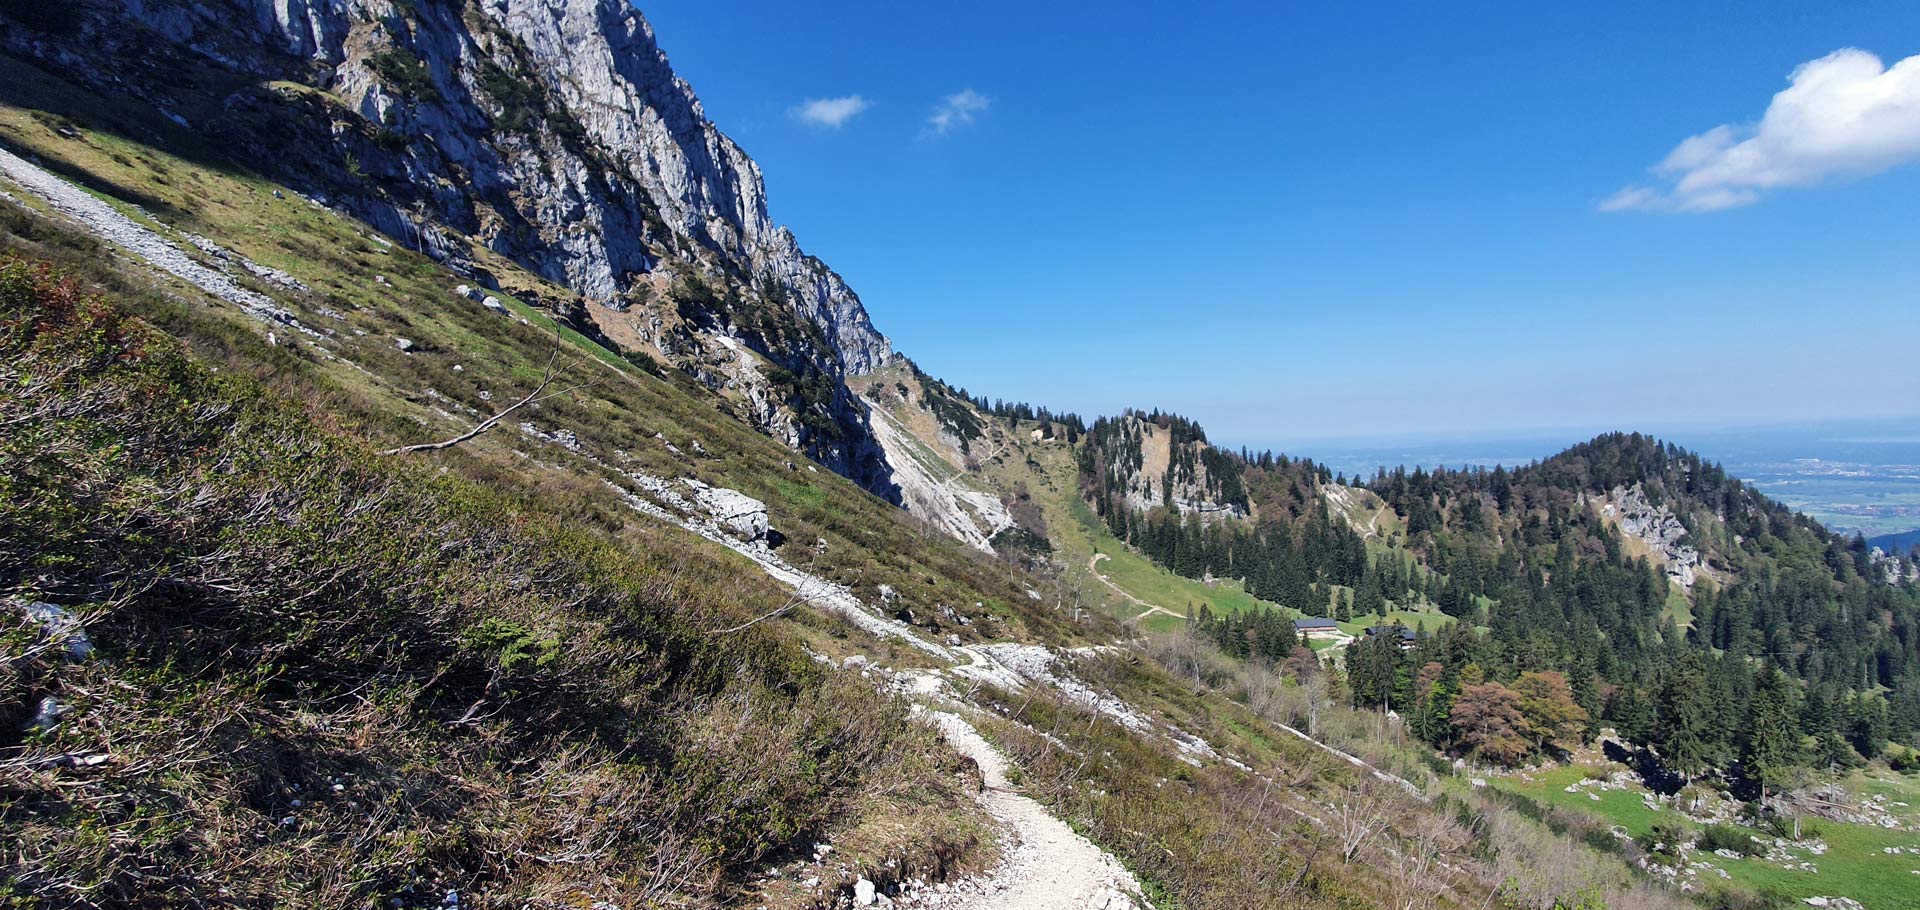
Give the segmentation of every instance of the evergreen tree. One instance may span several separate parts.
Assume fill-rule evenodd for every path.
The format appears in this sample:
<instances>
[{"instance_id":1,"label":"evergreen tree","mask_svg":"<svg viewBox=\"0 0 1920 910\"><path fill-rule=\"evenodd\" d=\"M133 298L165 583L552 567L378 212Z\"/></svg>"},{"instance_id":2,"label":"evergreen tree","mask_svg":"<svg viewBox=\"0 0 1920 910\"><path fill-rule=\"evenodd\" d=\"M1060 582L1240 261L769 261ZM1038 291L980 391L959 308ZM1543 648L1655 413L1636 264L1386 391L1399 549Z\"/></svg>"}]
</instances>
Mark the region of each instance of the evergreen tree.
<instances>
[{"instance_id":1,"label":"evergreen tree","mask_svg":"<svg viewBox=\"0 0 1920 910\"><path fill-rule=\"evenodd\" d=\"M1654 737L1662 760L1670 770L1687 777L1695 777L1716 766L1721 758L1721 745L1717 740L1715 713L1721 709L1712 698L1703 659L1698 652L1689 652L1669 675L1661 691Z\"/></svg>"},{"instance_id":2,"label":"evergreen tree","mask_svg":"<svg viewBox=\"0 0 1920 910\"><path fill-rule=\"evenodd\" d=\"M1627 742L1642 746L1651 744L1656 719L1654 705L1641 695L1637 687L1629 685L1621 688L1615 697L1611 719L1617 734Z\"/></svg>"},{"instance_id":3,"label":"evergreen tree","mask_svg":"<svg viewBox=\"0 0 1920 910\"><path fill-rule=\"evenodd\" d=\"M1791 683L1769 662L1760 669L1754 692L1749 702L1741 760L1745 775L1761 785L1763 800L1768 790L1779 790L1789 783L1791 775L1802 763L1801 738Z\"/></svg>"},{"instance_id":4,"label":"evergreen tree","mask_svg":"<svg viewBox=\"0 0 1920 910\"><path fill-rule=\"evenodd\" d=\"M1847 740L1860 755L1867 759L1877 758L1885 748L1887 721L1886 703L1880 698L1863 694L1858 694L1853 697L1848 725Z\"/></svg>"},{"instance_id":5,"label":"evergreen tree","mask_svg":"<svg viewBox=\"0 0 1920 910\"><path fill-rule=\"evenodd\" d=\"M1415 702L1410 714L1410 728L1417 737L1437 747L1446 748L1452 737L1451 706L1457 693L1455 684L1440 662L1428 662L1421 667L1415 678Z\"/></svg>"},{"instance_id":6,"label":"evergreen tree","mask_svg":"<svg viewBox=\"0 0 1920 910\"><path fill-rule=\"evenodd\" d=\"M1365 637L1347 648L1347 674L1353 704L1357 706L1391 708L1400 685L1405 655L1400 646L1398 634L1379 634Z\"/></svg>"}]
</instances>

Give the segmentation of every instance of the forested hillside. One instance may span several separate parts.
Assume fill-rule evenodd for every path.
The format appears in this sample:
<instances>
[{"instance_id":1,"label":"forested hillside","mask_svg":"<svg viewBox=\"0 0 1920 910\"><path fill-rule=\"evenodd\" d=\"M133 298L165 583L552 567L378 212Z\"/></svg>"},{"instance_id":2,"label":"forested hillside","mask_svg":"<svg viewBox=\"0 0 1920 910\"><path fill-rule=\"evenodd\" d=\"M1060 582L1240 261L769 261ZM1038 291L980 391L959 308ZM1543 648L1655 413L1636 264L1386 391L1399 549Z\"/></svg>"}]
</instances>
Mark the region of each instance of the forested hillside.
<instances>
[{"instance_id":1,"label":"forested hillside","mask_svg":"<svg viewBox=\"0 0 1920 910\"><path fill-rule=\"evenodd\" d=\"M1177 414L1131 412L1121 417L1096 419L1079 454L1083 492L1112 533L1175 572L1190 577L1243 578L1254 596L1302 608L1327 602L1312 586L1351 585L1360 578L1367 559L1359 535L1312 504L1326 473L1317 465L1270 454L1252 457L1212 448L1198 424Z\"/></svg>"},{"instance_id":2,"label":"forested hillside","mask_svg":"<svg viewBox=\"0 0 1920 910\"><path fill-rule=\"evenodd\" d=\"M1385 684L1416 713L1447 714L1462 671L1500 681L1537 669L1563 672L1592 724L1609 723L1631 742L1655 745L1674 770L1689 774L1743 759L1748 766L1797 761L1840 764L1878 755L1888 739L1907 740L1920 722L1920 597L1901 566L1875 559L1862 542L1841 537L1755 492L1700 456L1640 435L1613 434L1518 470L1384 472L1370 486L1406 518L1408 545L1441 578L1441 605L1488 627L1487 635L1418 648ZM1798 732L1819 746L1812 755L1764 741L1784 709ZM1702 569L1689 587L1669 565L1695 553ZM1429 723L1436 744L1456 745L1444 724ZM1644 500L1639 521L1613 504ZM1418 682L1419 669L1439 665L1431 687ZM1469 595L1491 597L1492 607L1474 608ZM1775 685L1776 671L1794 678L1796 686ZM1676 524L1684 533L1676 539L1656 529Z\"/></svg>"},{"instance_id":3,"label":"forested hillside","mask_svg":"<svg viewBox=\"0 0 1920 910\"><path fill-rule=\"evenodd\" d=\"M1269 455L1215 455L1254 507L1254 521L1203 522L1167 509L1130 509L1106 491L1129 451L1126 426L1096 422L1083 461L1087 488L1112 530L1166 567L1183 575L1244 578L1257 595L1313 615L1375 614L1387 607L1429 605L1460 621L1404 650L1386 636L1371 637L1347 651L1349 694L1354 703L1398 709L1420 736L1440 748L1510 762L1575 746L1604 724L1632 743L1653 746L1673 769L1687 775L1734 765L1764 776L1770 765L1844 764L1878 756L1889 740L1908 741L1920 724L1920 599L1908 564L1880 557L1755 492L1703 457L1641 435L1609 434L1518 470L1383 470L1365 486L1391 509L1394 532L1365 544L1348 521L1333 519L1347 490L1310 463ZM1278 659L1286 648L1258 645L1260 620L1212 626L1257 642L1248 653ZM1771 731L1794 741L1790 748L1763 739ZM1540 720L1547 704L1561 705L1553 722Z\"/></svg>"}]
</instances>

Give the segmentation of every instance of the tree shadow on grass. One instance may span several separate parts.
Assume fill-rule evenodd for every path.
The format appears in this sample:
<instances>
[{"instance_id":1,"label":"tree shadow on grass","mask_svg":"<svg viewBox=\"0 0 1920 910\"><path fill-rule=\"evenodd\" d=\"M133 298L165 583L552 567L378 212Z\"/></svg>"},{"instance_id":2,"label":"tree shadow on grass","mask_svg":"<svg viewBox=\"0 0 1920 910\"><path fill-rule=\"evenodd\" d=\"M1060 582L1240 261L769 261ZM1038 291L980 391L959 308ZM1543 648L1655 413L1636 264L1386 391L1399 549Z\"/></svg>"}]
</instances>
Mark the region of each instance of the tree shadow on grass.
<instances>
[{"instance_id":1,"label":"tree shadow on grass","mask_svg":"<svg viewBox=\"0 0 1920 910\"><path fill-rule=\"evenodd\" d=\"M1637 774L1648 789L1661 795L1670 796L1680 791L1687 784L1687 778L1667 768L1658 756L1651 749L1644 747L1629 747L1615 740L1605 740L1602 744L1603 753L1609 760L1625 764Z\"/></svg>"}]
</instances>

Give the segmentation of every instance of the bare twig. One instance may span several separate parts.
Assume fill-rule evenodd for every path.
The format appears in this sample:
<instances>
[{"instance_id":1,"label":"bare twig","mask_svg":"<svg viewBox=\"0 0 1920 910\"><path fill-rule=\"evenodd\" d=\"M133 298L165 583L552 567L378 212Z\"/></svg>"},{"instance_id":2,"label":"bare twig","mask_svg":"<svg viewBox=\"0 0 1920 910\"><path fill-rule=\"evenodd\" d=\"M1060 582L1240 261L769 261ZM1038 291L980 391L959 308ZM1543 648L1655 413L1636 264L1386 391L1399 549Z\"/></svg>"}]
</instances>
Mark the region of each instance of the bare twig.
<instances>
[{"instance_id":1,"label":"bare twig","mask_svg":"<svg viewBox=\"0 0 1920 910\"><path fill-rule=\"evenodd\" d=\"M738 633L759 623L785 614L821 598L823 595L809 595L804 590L796 588L794 595L783 606L734 627L704 633L713 636Z\"/></svg>"},{"instance_id":2,"label":"bare twig","mask_svg":"<svg viewBox=\"0 0 1920 910\"><path fill-rule=\"evenodd\" d=\"M559 351L558 342L549 358L540 381L529 394L494 415L482 421L470 430L460 435L443 441L403 446L383 451L382 455L397 455L447 449L477 437L520 408L556 397L569 394L593 384L589 383L574 386L552 393L545 392L561 371L575 364L555 369Z\"/></svg>"}]
</instances>

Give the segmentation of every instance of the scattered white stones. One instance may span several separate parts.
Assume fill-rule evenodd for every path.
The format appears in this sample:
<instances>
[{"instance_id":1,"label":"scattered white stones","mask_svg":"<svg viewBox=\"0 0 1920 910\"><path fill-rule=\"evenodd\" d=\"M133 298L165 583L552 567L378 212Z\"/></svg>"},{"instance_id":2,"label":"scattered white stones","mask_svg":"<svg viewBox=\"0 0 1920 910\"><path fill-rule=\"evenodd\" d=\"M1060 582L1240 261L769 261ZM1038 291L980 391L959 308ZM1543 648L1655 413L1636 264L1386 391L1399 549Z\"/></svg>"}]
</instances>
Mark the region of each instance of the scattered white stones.
<instances>
[{"instance_id":1,"label":"scattered white stones","mask_svg":"<svg viewBox=\"0 0 1920 910\"><path fill-rule=\"evenodd\" d=\"M580 452L580 444L576 435L571 430L564 428L557 429L550 433L543 431L530 421L524 421L519 425L522 432L531 437L547 442L558 445L571 451Z\"/></svg>"},{"instance_id":2,"label":"scattered white stones","mask_svg":"<svg viewBox=\"0 0 1920 910\"><path fill-rule=\"evenodd\" d=\"M742 540L732 528L724 526L676 491L679 486L693 487L690 482L677 483L639 472L627 472L625 476L646 495L615 485L632 509L681 527L751 559L770 576L795 590L796 596L814 608L837 615L876 637L899 640L946 661L955 659L952 652L921 637L907 624L878 615L867 607L849 587L794 567L773 550L764 539Z\"/></svg>"},{"instance_id":3,"label":"scattered white stones","mask_svg":"<svg viewBox=\"0 0 1920 910\"><path fill-rule=\"evenodd\" d=\"M1139 734L1164 733L1181 753L1180 759L1198 767L1198 758L1218 758L1217 752L1204 740L1174 726L1158 724L1123 701L1095 690L1069 673L1055 671L1054 666L1060 655L1041 645L996 644L967 649L990 658L991 662L1023 679L1048 685L1074 701L1112 719L1129 730ZM979 679L1007 687L994 671L977 660L972 666L954 668L955 675ZM1092 653L1094 649L1083 649L1080 653Z\"/></svg>"},{"instance_id":4,"label":"scattered white stones","mask_svg":"<svg viewBox=\"0 0 1920 910\"><path fill-rule=\"evenodd\" d=\"M1830 910L1863 910L1863 905L1857 901L1844 897L1834 897L1817 896L1804 899L1804 903L1816 908L1830 908Z\"/></svg>"},{"instance_id":5,"label":"scattered white stones","mask_svg":"<svg viewBox=\"0 0 1920 910\"><path fill-rule=\"evenodd\" d=\"M57 697L50 695L40 699L34 716L29 723L29 728L38 731L44 731L53 728L67 712L67 708Z\"/></svg>"},{"instance_id":6,"label":"scattered white stones","mask_svg":"<svg viewBox=\"0 0 1920 910\"><path fill-rule=\"evenodd\" d=\"M259 278L289 290L310 291L310 287L284 271L262 266L225 248L205 237L193 233L181 232L181 236L204 253L223 262L237 265Z\"/></svg>"}]
</instances>

